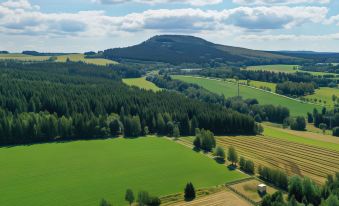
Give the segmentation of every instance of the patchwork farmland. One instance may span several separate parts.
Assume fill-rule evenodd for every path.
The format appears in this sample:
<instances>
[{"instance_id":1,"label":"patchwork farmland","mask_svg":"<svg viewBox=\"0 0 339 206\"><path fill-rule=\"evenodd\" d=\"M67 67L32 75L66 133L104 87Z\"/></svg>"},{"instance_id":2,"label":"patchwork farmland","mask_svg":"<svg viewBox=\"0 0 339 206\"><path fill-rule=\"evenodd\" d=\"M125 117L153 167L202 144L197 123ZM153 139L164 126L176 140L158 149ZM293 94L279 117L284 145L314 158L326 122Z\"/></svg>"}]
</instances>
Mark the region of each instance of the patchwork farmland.
<instances>
[{"instance_id":1,"label":"patchwork farmland","mask_svg":"<svg viewBox=\"0 0 339 206\"><path fill-rule=\"evenodd\" d=\"M323 183L328 174L333 174L339 170L339 152L332 150L315 146L308 145L271 137L267 136L226 136L224 137L217 137L217 145L221 146L226 149L230 146L234 146L237 150L239 154L247 159L253 160L256 166L260 165L280 169L291 175L307 176L319 183ZM181 140L185 144L191 144L192 140L191 138L182 138Z\"/></svg>"}]
</instances>

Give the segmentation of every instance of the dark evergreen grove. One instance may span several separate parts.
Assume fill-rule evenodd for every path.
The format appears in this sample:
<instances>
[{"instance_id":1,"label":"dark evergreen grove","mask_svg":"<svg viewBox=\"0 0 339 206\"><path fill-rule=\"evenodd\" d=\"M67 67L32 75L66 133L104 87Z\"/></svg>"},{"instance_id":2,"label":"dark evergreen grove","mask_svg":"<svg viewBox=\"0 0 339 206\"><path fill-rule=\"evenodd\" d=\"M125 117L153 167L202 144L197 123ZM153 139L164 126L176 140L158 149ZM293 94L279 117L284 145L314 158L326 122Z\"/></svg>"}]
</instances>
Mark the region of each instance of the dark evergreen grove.
<instances>
[{"instance_id":1,"label":"dark evergreen grove","mask_svg":"<svg viewBox=\"0 0 339 206\"><path fill-rule=\"evenodd\" d=\"M126 69L124 65L105 67L70 62L64 63L54 63L50 62L34 63L0 62L0 144L21 144L55 140L84 139L108 137L123 134L127 136L137 136L152 133L164 135L180 131L181 135L192 135L195 128L205 128L216 134L226 134L230 133L251 134L256 133L256 126L252 117L237 112L218 105L213 105L190 99L180 94L166 91L156 93L126 86L121 81L121 77L140 75L141 74L131 68Z\"/></svg>"}]
</instances>

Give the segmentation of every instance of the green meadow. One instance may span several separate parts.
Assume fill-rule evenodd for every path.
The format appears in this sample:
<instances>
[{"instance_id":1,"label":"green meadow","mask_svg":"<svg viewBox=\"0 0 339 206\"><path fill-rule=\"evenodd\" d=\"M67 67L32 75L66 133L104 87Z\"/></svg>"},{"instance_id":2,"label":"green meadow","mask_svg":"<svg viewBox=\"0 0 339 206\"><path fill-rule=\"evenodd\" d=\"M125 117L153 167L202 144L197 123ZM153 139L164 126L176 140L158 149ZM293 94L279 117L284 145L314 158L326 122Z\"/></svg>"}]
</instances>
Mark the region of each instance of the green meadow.
<instances>
[{"instance_id":1,"label":"green meadow","mask_svg":"<svg viewBox=\"0 0 339 206\"><path fill-rule=\"evenodd\" d=\"M334 143L330 143L321 139L322 135L317 135L317 138L310 138L301 136L296 132L294 133L290 132L290 133L285 131L281 129L279 129L269 126L264 125L264 131L263 135L267 136L268 137L276 138L292 142L294 142L309 145L337 151L339 151L339 144ZM333 137L329 136L331 138L335 138L337 137Z\"/></svg>"},{"instance_id":2,"label":"green meadow","mask_svg":"<svg viewBox=\"0 0 339 206\"><path fill-rule=\"evenodd\" d=\"M34 56L22 54L17 53L19 54L0 54L0 60L10 60L27 61L45 61L49 59L51 57L47 56Z\"/></svg>"},{"instance_id":3,"label":"green meadow","mask_svg":"<svg viewBox=\"0 0 339 206\"><path fill-rule=\"evenodd\" d=\"M71 54L67 55L57 56L57 61L62 62L66 62L67 58L68 59L71 61L81 61L90 64L102 65L113 64L117 64L117 62L111 60L100 58L85 58L84 54Z\"/></svg>"},{"instance_id":4,"label":"green meadow","mask_svg":"<svg viewBox=\"0 0 339 206\"><path fill-rule=\"evenodd\" d=\"M261 70L266 71L279 72L292 73L296 73L294 72L298 71L298 65L261 65L259 66L250 66L246 68L246 70L257 71Z\"/></svg>"},{"instance_id":5,"label":"green meadow","mask_svg":"<svg viewBox=\"0 0 339 206\"><path fill-rule=\"evenodd\" d=\"M133 78L123 79L123 82L128 85L131 86L135 86L143 89L155 91L156 92L161 90L161 88L157 87L154 83L147 81L145 77L140 77L142 78Z\"/></svg>"},{"instance_id":6,"label":"green meadow","mask_svg":"<svg viewBox=\"0 0 339 206\"><path fill-rule=\"evenodd\" d=\"M268 104L279 105L287 107L290 111L292 116L302 115L305 116L308 112L312 112L314 108L321 109L321 107L316 105L305 103L268 92L267 92L241 85L240 88L240 95L244 98L256 98L260 104ZM226 82L213 79L202 78L189 76L173 76L173 78L181 80L186 82L193 83L197 84L205 88L210 91L215 93L222 94L226 97L232 97L237 96L237 84L230 82Z\"/></svg>"},{"instance_id":7,"label":"green meadow","mask_svg":"<svg viewBox=\"0 0 339 206\"><path fill-rule=\"evenodd\" d=\"M318 103L333 107L334 105L334 101L333 103L332 96L334 95L338 97L339 97L339 89L337 88L322 87L319 89L315 90L315 93L311 95L306 96L305 98L312 100L317 99ZM321 100L321 102L318 101Z\"/></svg>"},{"instance_id":8,"label":"green meadow","mask_svg":"<svg viewBox=\"0 0 339 206\"><path fill-rule=\"evenodd\" d=\"M148 191L152 194L159 196L182 192L187 182L192 181L197 188L203 188L222 184L247 177L245 175L236 171L229 171L225 166L218 164L212 159L202 154L195 152L188 148L168 139L152 137L133 139L116 139L68 142L69 143L49 143L26 146L4 147L0 148L0 164L2 168L0 172L1 181L0 188L0 206L7 206L21 205L30 206L44 205L53 206L65 205L80 206L89 206L98 205L100 200L104 198L110 201L115 205L128 205L124 200L124 194L127 188L133 189L135 193L142 190Z\"/></svg>"},{"instance_id":9,"label":"green meadow","mask_svg":"<svg viewBox=\"0 0 339 206\"><path fill-rule=\"evenodd\" d=\"M289 73L304 72L309 73L315 76L322 76L327 74L331 74L332 73L319 72L315 72L299 70L298 67L298 65L261 65L257 66L250 66L245 69L247 70L256 71L260 71L260 70L264 71L279 72Z\"/></svg>"}]
</instances>

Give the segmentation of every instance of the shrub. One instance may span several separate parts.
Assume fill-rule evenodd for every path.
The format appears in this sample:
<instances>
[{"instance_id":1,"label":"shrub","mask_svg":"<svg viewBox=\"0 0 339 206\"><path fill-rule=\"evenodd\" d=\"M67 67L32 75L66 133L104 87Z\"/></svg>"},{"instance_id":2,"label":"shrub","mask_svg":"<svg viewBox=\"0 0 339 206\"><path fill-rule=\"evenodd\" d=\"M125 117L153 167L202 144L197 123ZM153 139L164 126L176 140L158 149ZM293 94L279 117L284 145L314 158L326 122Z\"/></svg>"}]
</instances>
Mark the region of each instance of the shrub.
<instances>
[{"instance_id":1,"label":"shrub","mask_svg":"<svg viewBox=\"0 0 339 206\"><path fill-rule=\"evenodd\" d=\"M334 127L333 130L333 136L335 136L339 137L339 127Z\"/></svg>"}]
</instances>

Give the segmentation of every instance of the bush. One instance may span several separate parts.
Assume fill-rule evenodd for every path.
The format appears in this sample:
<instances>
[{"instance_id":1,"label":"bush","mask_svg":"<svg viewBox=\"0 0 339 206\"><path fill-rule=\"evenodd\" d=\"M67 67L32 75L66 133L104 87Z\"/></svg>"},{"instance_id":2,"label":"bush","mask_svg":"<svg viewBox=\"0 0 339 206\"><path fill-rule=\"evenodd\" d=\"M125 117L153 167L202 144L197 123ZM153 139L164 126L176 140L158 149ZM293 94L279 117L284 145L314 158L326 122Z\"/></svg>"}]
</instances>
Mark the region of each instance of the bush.
<instances>
[{"instance_id":1,"label":"bush","mask_svg":"<svg viewBox=\"0 0 339 206\"><path fill-rule=\"evenodd\" d=\"M299 116L299 117L296 118L291 121L290 126L292 130L303 131L306 129L306 122L304 117Z\"/></svg>"},{"instance_id":2,"label":"bush","mask_svg":"<svg viewBox=\"0 0 339 206\"><path fill-rule=\"evenodd\" d=\"M332 132L333 136L339 137L339 127L334 127L333 130L333 134Z\"/></svg>"},{"instance_id":3,"label":"bush","mask_svg":"<svg viewBox=\"0 0 339 206\"><path fill-rule=\"evenodd\" d=\"M224 149L222 147L218 146L218 148L217 146L214 153L214 157L215 155L218 159L222 160L225 160L225 155L226 157Z\"/></svg>"}]
</instances>

